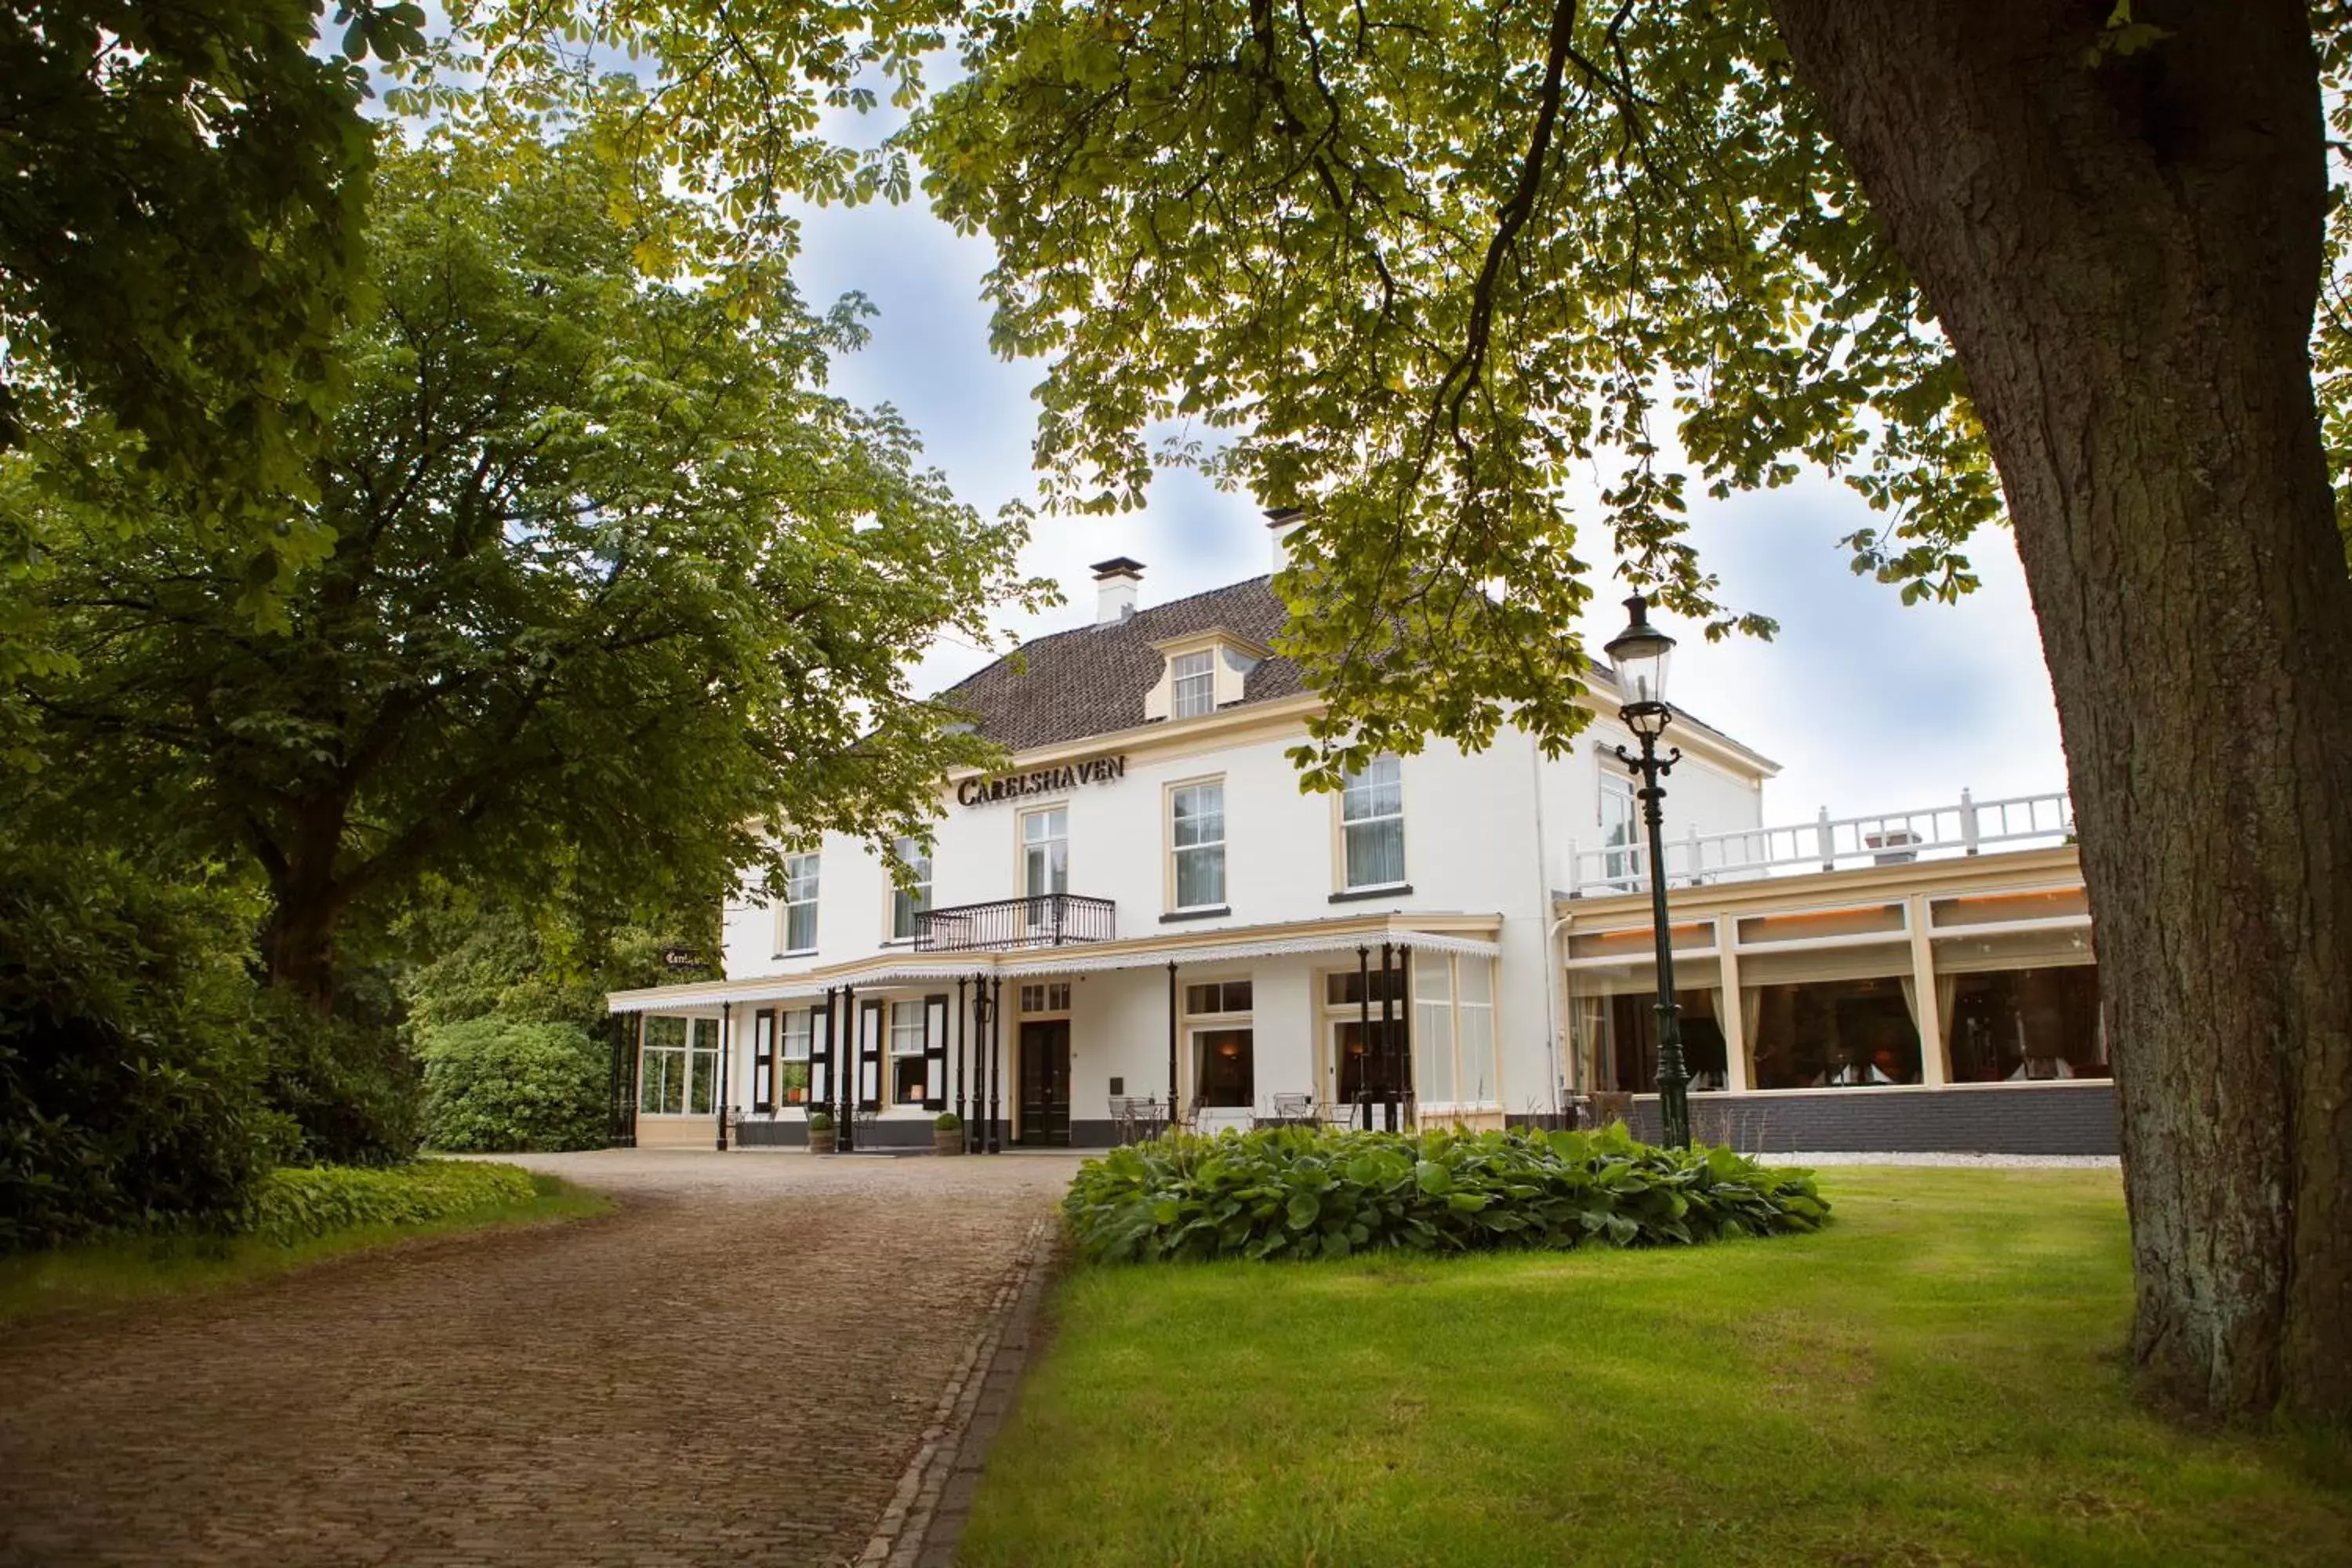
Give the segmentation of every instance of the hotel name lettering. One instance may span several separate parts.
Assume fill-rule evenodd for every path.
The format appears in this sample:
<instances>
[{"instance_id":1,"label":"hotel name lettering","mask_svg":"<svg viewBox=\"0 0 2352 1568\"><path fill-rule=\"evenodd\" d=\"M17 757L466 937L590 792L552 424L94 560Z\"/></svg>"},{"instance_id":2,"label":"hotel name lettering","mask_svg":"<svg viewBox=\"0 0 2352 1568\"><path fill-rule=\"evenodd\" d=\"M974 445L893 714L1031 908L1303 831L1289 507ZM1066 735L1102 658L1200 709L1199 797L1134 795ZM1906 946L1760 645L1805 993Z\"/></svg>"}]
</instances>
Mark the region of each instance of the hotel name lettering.
<instances>
[{"instance_id":1,"label":"hotel name lettering","mask_svg":"<svg viewBox=\"0 0 2352 1568\"><path fill-rule=\"evenodd\" d=\"M1005 800L1072 790L1083 784L1108 784L1123 778L1128 758L1123 754L991 778L965 780L958 785L957 799L960 805L973 806Z\"/></svg>"}]
</instances>

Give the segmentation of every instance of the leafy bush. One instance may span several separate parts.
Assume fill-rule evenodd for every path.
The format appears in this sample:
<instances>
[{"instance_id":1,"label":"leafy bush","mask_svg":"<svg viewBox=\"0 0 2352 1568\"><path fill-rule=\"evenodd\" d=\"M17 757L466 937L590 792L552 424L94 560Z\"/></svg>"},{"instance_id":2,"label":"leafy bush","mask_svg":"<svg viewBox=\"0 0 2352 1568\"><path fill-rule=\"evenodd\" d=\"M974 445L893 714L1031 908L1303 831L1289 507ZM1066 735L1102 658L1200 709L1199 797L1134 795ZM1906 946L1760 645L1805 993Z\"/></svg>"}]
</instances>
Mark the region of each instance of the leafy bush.
<instances>
[{"instance_id":1,"label":"leafy bush","mask_svg":"<svg viewBox=\"0 0 2352 1568\"><path fill-rule=\"evenodd\" d=\"M954 1112L941 1112L934 1118L935 1131L958 1131L963 1126L961 1118Z\"/></svg>"},{"instance_id":2,"label":"leafy bush","mask_svg":"<svg viewBox=\"0 0 2352 1568\"><path fill-rule=\"evenodd\" d=\"M819 1110L809 1113L806 1120L807 1130L812 1132L829 1131L834 1129L834 1119L829 1112Z\"/></svg>"},{"instance_id":3,"label":"leafy bush","mask_svg":"<svg viewBox=\"0 0 2352 1568\"><path fill-rule=\"evenodd\" d=\"M267 1051L263 1088L270 1104L292 1120L299 1137L289 1158L306 1163L341 1165L393 1165L413 1159L420 1144L420 1090L417 1068L393 1024L382 1018L321 1015L290 995L266 992L260 1001Z\"/></svg>"},{"instance_id":4,"label":"leafy bush","mask_svg":"<svg viewBox=\"0 0 2352 1568\"><path fill-rule=\"evenodd\" d=\"M1083 1164L1063 1205L1082 1257L1118 1261L1335 1257L1382 1247L1432 1252L1528 1247L1564 1249L1593 1242L1620 1247L1695 1243L1723 1237L1814 1230L1828 1215L1811 1172L1766 1169L1726 1148L1678 1152L1636 1143L1621 1125L1601 1132L1432 1131L1416 1134L1277 1129L1209 1138L1177 1136L1118 1149Z\"/></svg>"},{"instance_id":5,"label":"leafy bush","mask_svg":"<svg viewBox=\"0 0 2352 1568\"><path fill-rule=\"evenodd\" d=\"M226 1224L245 1208L261 1174L296 1147L296 1130L264 1100L265 1049L254 1024L255 991L246 966L253 911L235 892L194 880L152 877L120 856L31 845L0 837L0 1252L54 1246L106 1229Z\"/></svg>"},{"instance_id":6,"label":"leafy bush","mask_svg":"<svg viewBox=\"0 0 2352 1568\"><path fill-rule=\"evenodd\" d=\"M574 1024L520 1022L494 1016L425 1029L419 1052L425 1063L424 1134L427 1146L439 1150L470 1152L556 1151L600 1147L607 1141L609 1050Z\"/></svg>"},{"instance_id":7,"label":"leafy bush","mask_svg":"<svg viewBox=\"0 0 2352 1568\"><path fill-rule=\"evenodd\" d=\"M284 1246L352 1226L373 1225L415 1225L490 1208L530 1204L537 1193L529 1173L518 1166L478 1162L424 1161L391 1168L315 1166L280 1169L261 1181L247 1226L255 1234Z\"/></svg>"}]
</instances>

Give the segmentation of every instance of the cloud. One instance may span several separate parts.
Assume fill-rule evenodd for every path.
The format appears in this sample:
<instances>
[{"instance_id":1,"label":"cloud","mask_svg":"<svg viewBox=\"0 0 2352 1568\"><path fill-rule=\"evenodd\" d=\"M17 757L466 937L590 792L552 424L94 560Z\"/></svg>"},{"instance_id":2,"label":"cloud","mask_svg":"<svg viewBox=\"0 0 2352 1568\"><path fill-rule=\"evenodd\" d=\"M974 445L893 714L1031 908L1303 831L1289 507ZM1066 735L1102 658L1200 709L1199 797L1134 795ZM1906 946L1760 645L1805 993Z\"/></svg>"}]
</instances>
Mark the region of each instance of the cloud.
<instances>
[{"instance_id":1,"label":"cloud","mask_svg":"<svg viewBox=\"0 0 2352 1568\"><path fill-rule=\"evenodd\" d=\"M1673 673L1677 700L1785 765L1765 794L1767 822L1927 806L1955 800L1964 784L1980 800L2064 787L2054 707L2020 567L2005 531L1980 535L1972 552L1984 586L1957 606L1903 606L1895 589L1851 574L1837 539L1874 521L1861 500L1831 479L1814 477L1774 492L1694 502L1693 534L1733 603L1777 616L1784 629L1774 642L1684 640ZM858 289L879 308L869 349L837 364L835 388L860 403L893 403L924 436L928 452L963 499L984 510L1036 496L1030 453L1038 365L1001 360L990 351L981 283L992 257L985 240L958 237L920 205L809 210L799 278L812 303ZM1003 628L1028 637L1085 622L1093 611L1090 563L1122 553L1145 562L1144 602L1161 602L1265 571L1269 554L1261 516L1250 499L1220 493L1194 472L1160 474L1144 513L1111 518L1041 518L1024 565L1060 582L1069 604L1043 616L1006 617ZM925 687L947 685L986 662L977 650L943 644L918 668ZM1602 641L1621 624L1612 584L1599 584L1589 633Z\"/></svg>"}]
</instances>

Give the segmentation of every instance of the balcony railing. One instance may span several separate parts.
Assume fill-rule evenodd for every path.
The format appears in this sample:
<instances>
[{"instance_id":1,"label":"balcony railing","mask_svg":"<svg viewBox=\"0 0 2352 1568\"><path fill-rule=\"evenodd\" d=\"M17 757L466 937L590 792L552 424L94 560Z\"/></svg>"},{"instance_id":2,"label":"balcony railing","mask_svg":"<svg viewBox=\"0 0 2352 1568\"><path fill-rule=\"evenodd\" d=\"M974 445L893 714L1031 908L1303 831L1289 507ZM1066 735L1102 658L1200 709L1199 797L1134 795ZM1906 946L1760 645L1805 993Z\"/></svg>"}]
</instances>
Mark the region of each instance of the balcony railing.
<instances>
[{"instance_id":1,"label":"balcony railing","mask_svg":"<svg viewBox=\"0 0 2352 1568\"><path fill-rule=\"evenodd\" d=\"M1109 941L1115 939L1115 905L1112 900L1066 894L1054 894L957 906L918 912L915 926L915 947L917 952L953 952L1042 948Z\"/></svg>"},{"instance_id":2,"label":"balcony railing","mask_svg":"<svg viewBox=\"0 0 2352 1568\"><path fill-rule=\"evenodd\" d=\"M1977 802L1964 789L1957 805L1832 820L1825 809L1811 823L1707 835L1692 833L1663 844L1664 873L1669 887L1759 878L1779 873L1835 870L1842 865L1888 865L1946 855L1975 855L1985 847L2065 841L2074 828L2069 795L2060 793ZM1591 850L1570 847L1570 894L1595 896L1645 890L1649 885L1649 857L1646 843Z\"/></svg>"}]
</instances>

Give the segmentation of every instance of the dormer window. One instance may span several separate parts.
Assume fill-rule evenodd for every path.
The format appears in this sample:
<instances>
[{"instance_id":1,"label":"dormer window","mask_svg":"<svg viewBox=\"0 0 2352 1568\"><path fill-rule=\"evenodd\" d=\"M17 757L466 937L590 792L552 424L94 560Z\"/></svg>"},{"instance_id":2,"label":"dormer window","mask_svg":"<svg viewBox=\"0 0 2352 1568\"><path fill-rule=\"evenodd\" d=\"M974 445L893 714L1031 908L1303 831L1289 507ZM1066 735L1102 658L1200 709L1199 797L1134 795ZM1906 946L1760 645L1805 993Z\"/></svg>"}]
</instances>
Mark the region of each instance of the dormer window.
<instances>
[{"instance_id":1,"label":"dormer window","mask_svg":"<svg viewBox=\"0 0 2352 1568\"><path fill-rule=\"evenodd\" d=\"M1216 706L1214 689L1214 652L1206 649L1180 655L1171 659L1172 692L1171 717L1179 720L1211 713Z\"/></svg>"},{"instance_id":2,"label":"dormer window","mask_svg":"<svg viewBox=\"0 0 2352 1568\"><path fill-rule=\"evenodd\" d=\"M1181 721L1205 717L1244 700L1248 675L1271 654L1264 646L1223 627L1212 627L1150 645L1166 660L1160 681L1146 698L1145 713L1149 721Z\"/></svg>"}]
</instances>

